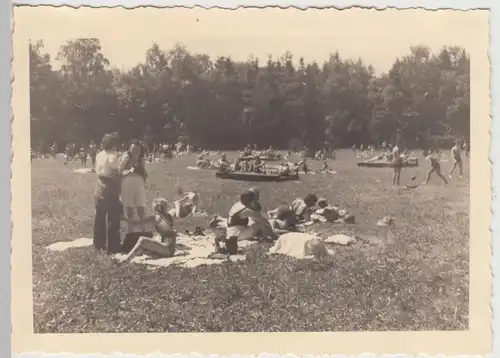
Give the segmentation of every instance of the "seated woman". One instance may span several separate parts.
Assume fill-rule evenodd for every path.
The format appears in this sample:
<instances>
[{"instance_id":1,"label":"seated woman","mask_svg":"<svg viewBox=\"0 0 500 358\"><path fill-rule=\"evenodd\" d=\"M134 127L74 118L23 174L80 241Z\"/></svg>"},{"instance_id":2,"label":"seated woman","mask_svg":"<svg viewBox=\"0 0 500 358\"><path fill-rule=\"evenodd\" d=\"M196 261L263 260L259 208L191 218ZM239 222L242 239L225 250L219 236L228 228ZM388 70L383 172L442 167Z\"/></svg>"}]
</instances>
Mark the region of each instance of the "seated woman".
<instances>
[{"instance_id":1,"label":"seated woman","mask_svg":"<svg viewBox=\"0 0 500 358\"><path fill-rule=\"evenodd\" d=\"M174 209L169 210L169 214L173 217L177 219L185 218L190 215L194 215L198 207L199 201L199 197L195 192L190 192L184 193L182 187L178 186L175 193L177 198L174 202Z\"/></svg>"},{"instance_id":2,"label":"seated woman","mask_svg":"<svg viewBox=\"0 0 500 358\"><path fill-rule=\"evenodd\" d=\"M277 237L272 228L269 222L261 213L256 206L256 195L254 191L246 190L240 196L240 200L232 206L229 212L227 223L226 237L229 239L246 240L256 237L268 237L275 240Z\"/></svg>"},{"instance_id":3,"label":"seated woman","mask_svg":"<svg viewBox=\"0 0 500 358\"><path fill-rule=\"evenodd\" d=\"M119 261L124 262L129 261L144 252L150 253L164 257L172 257L175 253L177 234L173 227L173 218L167 211L167 200L162 198L155 198L152 204L153 214L141 220L124 219L131 225L137 225L150 223L154 225L157 232L153 238L140 237L133 249L122 259Z\"/></svg>"}]
</instances>

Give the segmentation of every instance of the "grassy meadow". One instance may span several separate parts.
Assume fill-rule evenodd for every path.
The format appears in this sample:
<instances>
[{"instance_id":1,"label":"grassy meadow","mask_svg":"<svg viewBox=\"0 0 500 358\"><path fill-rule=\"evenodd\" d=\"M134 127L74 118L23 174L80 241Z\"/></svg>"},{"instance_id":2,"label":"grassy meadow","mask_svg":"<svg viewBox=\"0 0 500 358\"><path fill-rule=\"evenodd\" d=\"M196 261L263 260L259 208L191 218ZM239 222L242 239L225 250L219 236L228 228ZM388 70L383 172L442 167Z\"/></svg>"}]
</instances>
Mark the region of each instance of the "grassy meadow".
<instances>
[{"instance_id":1,"label":"grassy meadow","mask_svg":"<svg viewBox=\"0 0 500 358\"><path fill-rule=\"evenodd\" d=\"M268 210L311 192L324 197L355 214L356 225L320 224L310 229L330 236L339 232L349 235L380 237L383 243L373 244L360 240L351 246L335 246L335 256L319 261L303 260L265 255L271 244L261 244L248 248L246 261L191 268L170 267L154 269L138 264L117 265L110 257L96 252L91 247L70 249L59 253L45 250L50 243L92 236L94 205L94 174L73 173L79 164L63 165L62 160L36 159L32 161L32 246L34 329L37 333L142 332L229 332L440 330L463 330L468 328L469 292L469 173L468 158L464 160L464 179L452 179L446 186L435 176L428 185L411 190L392 187L392 169L358 168L352 150L337 152L337 159L329 164L336 174L302 175L298 182L259 183L263 208ZM226 216L242 189L250 187L253 183L216 179L213 171L192 171L185 168L195 163L195 154L149 165L148 202L157 195L173 199L173 185L181 184L183 189L200 193L201 209ZM376 221L387 215L397 218L392 242L384 241L384 231L376 227ZM401 180L405 185L414 174L419 184L424 178L428 167L419 153L420 167L403 169ZM206 218L195 217L177 221L178 230L206 225ZM447 174L452 162L442 162L443 172ZM309 161L313 171L321 166L319 162Z\"/></svg>"}]
</instances>

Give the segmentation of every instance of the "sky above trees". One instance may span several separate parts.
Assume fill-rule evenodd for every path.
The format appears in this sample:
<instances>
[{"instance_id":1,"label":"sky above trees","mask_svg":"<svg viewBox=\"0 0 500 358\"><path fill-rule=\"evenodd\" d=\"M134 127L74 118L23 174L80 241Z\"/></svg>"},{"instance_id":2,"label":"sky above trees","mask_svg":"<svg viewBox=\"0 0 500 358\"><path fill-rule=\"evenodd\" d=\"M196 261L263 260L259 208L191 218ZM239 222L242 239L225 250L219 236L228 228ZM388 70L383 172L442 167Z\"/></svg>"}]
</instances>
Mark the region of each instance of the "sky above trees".
<instances>
[{"instance_id":1,"label":"sky above trees","mask_svg":"<svg viewBox=\"0 0 500 358\"><path fill-rule=\"evenodd\" d=\"M79 9L77 16L72 9L61 8L47 14L45 21L61 24L55 28L48 27L36 38L44 40L45 51L54 59L61 46L68 40L84 37L99 37L103 52L112 65L120 69L129 69L143 61L145 52L156 42L161 48L171 48L180 43L194 52L207 54L211 57L229 56L236 61L246 61L251 54L261 61L266 61L269 55L277 57L289 50L298 59L303 56L306 61L327 61L332 52L338 51L346 58L355 60L359 58L373 66L377 74L387 72L397 58L406 55L409 47L423 45L436 53L444 46L457 46L467 48L470 29L483 25L484 14L473 15L464 11L389 10L384 11L355 9L341 11L331 10L312 10L302 11L273 9L228 11L196 9L169 9L159 10L137 9L132 11L110 12L113 10ZM86 21L85 11L93 11ZM53 66L57 68L59 64L53 60ZM63 37L60 29L65 28Z\"/></svg>"},{"instance_id":2,"label":"sky above trees","mask_svg":"<svg viewBox=\"0 0 500 358\"><path fill-rule=\"evenodd\" d=\"M62 145L69 140L87 144L90 139L98 141L105 132L118 131L122 139L143 138L146 143L181 140L209 149L237 149L250 142L260 146L289 147L291 141L301 139L309 148L338 147L396 141L410 147L448 146L456 139L468 139L470 132L470 59L466 49L448 46L435 53L423 46L408 48L405 56L395 60L387 75L375 75L372 66L362 60L351 61L338 52L331 53L326 62L307 62L289 51L266 61L235 61L224 56L211 57L206 54L193 52L182 46L166 49L153 45L143 55L143 62L129 70L112 69L98 39L81 39L64 43L56 57L62 65L58 70L51 67L52 59L45 51L42 40L30 46L31 144L41 151L54 141Z\"/></svg>"}]
</instances>

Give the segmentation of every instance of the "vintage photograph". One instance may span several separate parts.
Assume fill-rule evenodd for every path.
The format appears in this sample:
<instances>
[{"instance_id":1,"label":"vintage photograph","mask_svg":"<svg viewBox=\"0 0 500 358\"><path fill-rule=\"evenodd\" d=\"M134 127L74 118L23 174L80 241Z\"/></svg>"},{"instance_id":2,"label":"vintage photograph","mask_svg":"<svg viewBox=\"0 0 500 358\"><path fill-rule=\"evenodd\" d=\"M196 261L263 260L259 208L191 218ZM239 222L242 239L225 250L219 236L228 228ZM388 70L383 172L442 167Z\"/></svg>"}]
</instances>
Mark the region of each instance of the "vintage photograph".
<instances>
[{"instance_id":1,"label":"vintage photograph","mask_svg":"<svg viewBox=\"0 0 500 358\"><path fill-rule=\"evenodd\" d=\"M31 226L32 328L34 334L63 333L133 333L467 331L471 328L471 178L474 171L475 146L483 145L471 136L473 121L489 121L488 117L472 119L471 64L475 56L462 20L443 21L446 11L415 14L415 10L366 10L316 12L314 16L294 10L264 9L226 11L218 29L209 10L181 9L182 17L169 13L175 9L161 9L167 21L154 18L148 35L110 34L103 26L87 24L93 31L81 32L58 25L58 32L29 36L25 49L28 57L31 206ZM229 23L248 29L243 34L232 33ZM106 17L111 26L113 14L96 14L96 23Z\"/></svg>"}]
</instances>

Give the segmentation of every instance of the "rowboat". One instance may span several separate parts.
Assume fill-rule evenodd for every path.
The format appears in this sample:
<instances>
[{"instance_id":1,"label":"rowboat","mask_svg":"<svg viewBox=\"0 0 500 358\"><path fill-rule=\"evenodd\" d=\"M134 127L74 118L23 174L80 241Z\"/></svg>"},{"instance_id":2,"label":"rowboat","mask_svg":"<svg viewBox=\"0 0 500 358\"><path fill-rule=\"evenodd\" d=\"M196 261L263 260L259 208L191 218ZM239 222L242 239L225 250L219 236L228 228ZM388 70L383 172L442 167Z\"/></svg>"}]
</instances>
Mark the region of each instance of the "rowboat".
<instances>
[{"instance_id":1,"label":"rowboat","mask_svg":"<svg viewBox=\"0 0 500 358\"><path fill-rule=\"evenodd\" d=\"M386 167L392 168L395 166L392 161L382 160L377 160L375 161L366 161L358 162L357 165L359 167L367 167L384 168L388 168ZM405 159L402 166L405 167L418 167L418 158L414 157L410 157L410 158Z\"/></svg>"},{"instance_id":2,"label":"rowboat","mask_svg":"<svg viewBox=\"0 0 500 358\"><path fill-rule=\"evenodd\" d=\"M221 172L216 172L216 177L222 179L228 179L244 181L249 181L272 182L278 182L292 180L296 180L300 177L296 173L285 175L276 173L264 173L242 172Z\"/></svg>"}]
</instances>

